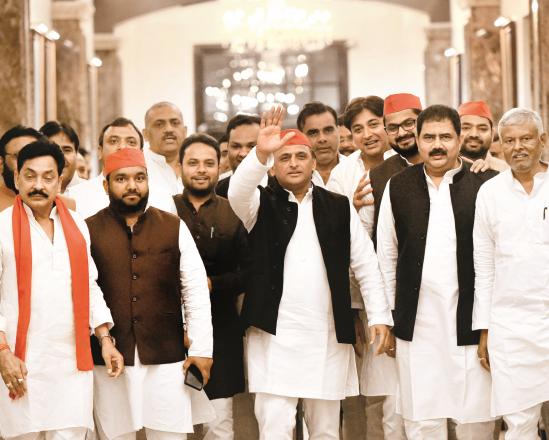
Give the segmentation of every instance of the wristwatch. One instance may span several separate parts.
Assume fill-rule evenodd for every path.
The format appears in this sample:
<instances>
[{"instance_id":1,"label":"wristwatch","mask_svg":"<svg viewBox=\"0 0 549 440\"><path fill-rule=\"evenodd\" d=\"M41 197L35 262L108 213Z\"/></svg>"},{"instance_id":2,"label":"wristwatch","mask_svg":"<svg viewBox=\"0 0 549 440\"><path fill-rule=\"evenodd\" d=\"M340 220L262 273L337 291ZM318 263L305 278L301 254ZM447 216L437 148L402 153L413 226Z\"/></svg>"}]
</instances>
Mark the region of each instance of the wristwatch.
<instances>
[{"instance_id":1,"label":"wristwatch","mask_svg":"<svg viewBox=\"0 0 549 440\"><path fill-rule=\"evenodd\" d=\"M107 333L107 334L99 336L98 338L100 346L102 346L102 342L104 338L109 338L114 346L116 346L116 341L114 337L109 333Z\"/></svg>"}]
</instances>

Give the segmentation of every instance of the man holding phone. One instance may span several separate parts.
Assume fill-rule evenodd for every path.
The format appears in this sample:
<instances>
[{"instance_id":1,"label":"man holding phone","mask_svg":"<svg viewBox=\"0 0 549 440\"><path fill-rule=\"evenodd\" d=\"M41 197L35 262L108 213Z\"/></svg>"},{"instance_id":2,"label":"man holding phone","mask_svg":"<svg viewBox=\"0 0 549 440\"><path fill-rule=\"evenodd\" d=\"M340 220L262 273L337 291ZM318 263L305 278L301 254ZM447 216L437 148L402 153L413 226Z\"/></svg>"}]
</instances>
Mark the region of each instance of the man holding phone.
<instances>
[{"instance_id":1,"label":"man holding phone","mask_svg":"<svg viewBox=\"0 0 549 440\"><path fill-rule=\"evenodd\" d=\"M115 381L108 381L105 368L97 354L98 347L92 343L95 363L95 412L99 437L104 440L122 437L126 440L135 439L135 433L144 427L148 438L178 440L186 439L186 433L194 431L191 407L191 390L184 382L200 389L200 377L185 380L183 371L195 366L195 376L202 376L204 384L208 382L212 360L213 343L209 293L204 266L188 229L178 217L148 206L148 177L143 153L139 150L125 148L108 156L105 163L105 191L109 194L110 205L87 220L91 238L91 253L99 270L98 283L112 312L116 328L112 333L128 366L125 376ZM185 360L182 306L183 303L189 341L189 357Z\"/></svg>"}]
</instances>

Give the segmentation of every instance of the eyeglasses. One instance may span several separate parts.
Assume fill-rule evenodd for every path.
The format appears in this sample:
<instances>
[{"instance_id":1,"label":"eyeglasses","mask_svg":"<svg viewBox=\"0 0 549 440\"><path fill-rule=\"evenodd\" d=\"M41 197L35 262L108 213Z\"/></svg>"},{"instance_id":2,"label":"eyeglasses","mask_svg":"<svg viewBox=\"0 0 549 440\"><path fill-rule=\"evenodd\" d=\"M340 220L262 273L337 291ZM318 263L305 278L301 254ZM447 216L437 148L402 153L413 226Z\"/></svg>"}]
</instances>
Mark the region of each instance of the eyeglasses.
<instances>
[{"instance_id":1,"label":"eyeglasses","mask_svg":"<svg viewBox=\"0 0 549 440\"><path fill-rule=\"evenodd\" d=\"M406 131L412 131L416 126L416 120L412 118L409 118L404 121L400 124L390 124L385 127L387 134L392 135L397 135L401 127Z\"/></svg>"}]
</instances>

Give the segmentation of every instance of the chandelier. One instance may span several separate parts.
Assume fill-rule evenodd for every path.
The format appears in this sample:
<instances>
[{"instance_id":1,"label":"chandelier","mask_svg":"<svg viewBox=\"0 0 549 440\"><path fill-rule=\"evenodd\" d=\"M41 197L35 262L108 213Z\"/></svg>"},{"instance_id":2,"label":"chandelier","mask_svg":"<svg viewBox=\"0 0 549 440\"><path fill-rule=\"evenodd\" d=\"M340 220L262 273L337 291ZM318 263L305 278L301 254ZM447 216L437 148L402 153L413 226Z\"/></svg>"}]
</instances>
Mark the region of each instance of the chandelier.
<instances>
[{"instance_id":1,"label":"chandelier","mask_svg":"<svg viewBox=\"0 0 549 440\"><path fill-rule=\"evenodd\" d=\"M222 7L225 12L223 16L223 22L224 28L228 35L229 46L231 51L237 53L272 51L304 50L310 52L322 49L332 43L332 25L331 0L222 0Z\"/></svg>"}]
</instances>

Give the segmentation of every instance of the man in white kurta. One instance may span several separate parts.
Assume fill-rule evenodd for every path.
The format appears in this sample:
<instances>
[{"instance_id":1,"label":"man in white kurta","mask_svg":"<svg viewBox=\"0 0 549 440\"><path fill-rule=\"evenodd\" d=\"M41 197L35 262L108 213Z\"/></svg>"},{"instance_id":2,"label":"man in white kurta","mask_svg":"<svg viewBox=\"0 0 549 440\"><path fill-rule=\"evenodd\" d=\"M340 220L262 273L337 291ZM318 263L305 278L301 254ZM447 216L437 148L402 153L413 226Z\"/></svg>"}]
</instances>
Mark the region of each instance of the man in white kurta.
<instances>
[{"instance_id":1,"label":"man in white kurta","mask_svg":"<svg viewBox=\"0 0 549 440\"><path fill-rule=\"evenodd\" d=\"M261 439L291 439L298 397L304 399L305 418L311 439L339 439L339 401L346 397L358 394L358 379L352 344L337 343L331 297L326 268L313 215L313 191L309 177L299 199L293 191L288 190L288 201L297 204L297 224L286 249L283 266L283 284L276 325L276 335L251 326L247 333L247 355L249 390L256 393L255 412L259 422ZM260 206L259 182L273 164L277 178L282 182L289 178L280 174L283 168L280 164L288 154L295 154L306 161L304 151L282 152L287 147L278 142L279 151L274 162L272 153L264 163L259 157L265 155L262 142L268 137L270 123L263 121L257 149L252 150L232 177L228 195L231 205L249 231L254 231ZM350 208L350 245L351 265L361 289L372 327L392 324L372 244L364 232L356 213ZM295 145L303 150L310 143L302 133L297 133L289 148ZM283 137L279 129L274 131L273 137ZM302 171L292 171L297 175Z\"/></svg>"},{"instance_id":2,"label":"man in white kurta","mask_svg":"<svg viewBox=\"0 0 549 440\"><path fill-rule=\"evenodd\" d=\"M168 102L160 102L150 106L145 115L145 128L143 132L149 146L144 150L151 187L158 187L172 196L183 193L183 185L180 175L179 150L187 132L181 111L175 104Z\"/></svg>"},{"instance_id":3,"label":"man in white kurta","mask_svg":"<svg viewBox=\"0 0 549 440\"><path fill-rule=\"evenodd\" d=\"M396 327L400 320L395 317L396 341L396 357L399 382L397 408L405 420L406 434L409 440L422 439L442 440L447 438L447 419L454 419L458 424L456 433L458 439L485 440L492 438L493 424L490 420L489 402L490 376L479 367L476 355L477 345L458 345L458 302L461 296L458 275L459 263L457 257L458 241L463 243L466 237L456 235L455 210L463 207L453 203L451 192L455 177L459 175L463 190L471 190L464 186L464 177L473 175L459 159L459 118L456 111L439 105L425 110L418 118L418 143L421 156L428 163L409 168L389 181L382 199L377 230L377 248L380 267L387 287L390 306L396 310L395 316L402 315L404 297L396 298L398 270L421 271L419 287L401 286L402 291L419 291L415 321L412 325L412 337L399 337L401 330ZM409 195L403 195L418 212L410 214L411 218L422 216L425 202L428 219L426 235L412 224L396 224L392 203L391 184L394 179L402 179L413 174L419 176L417 188L408 186ZM413 237L417 235L424 244L424 259L411 262L405 252L407 247L413 247ZM401 248L397 236L398 228L405 230L404 236L410 241ZM470 209L474 208L474 193L472 199ZM423 197L414 201L414 195ZM414 306L407 303L407 309ZM423 196L425 189L429 193Z\"/></svg>"},{"instance_id":4,"label":"man in white kurta","mask_svg":"<svg viewBox=\"0 0 549 440\"><path fill-rule=\"evenodd\" d=\"M101 172L99 175L88 180L84 180L77 185L69 187L65 195L75 200L76 204L76 211L85 219L93 215L109 205L109 199L104 187L105 176ZM122 148L139 148L143 149L143 140L141 134L132 122L124 118L118 118L104 127L98 151L103 164L108 156L114 152ZM163 188L163 182L150 185L149 205L168 212L176 213L170 191Z\"/></svg>"},{"instance_id":5,"label":"man in white kurta","mask_svg":"<svg viewBox=\"0 0 549 440\"><path fill-rule=\"evenodd\" d=\"M499 124L500 137L505 157L511 168L485 184L478 193L474 232L476 282L473 327L482 330L479 358L492 374L492 415L502 416L507 425L506 440L526 440L537 439L537 429L542 403L549 400L549 316L549 180L546 163L540 162L545 136L540 118L534 111L521 109L513 109L504 114Z\"/></svg>"},{"instance_id":6,"label":"man in white kurta","mask_svg":"<svg viewBox=\"0 0 549 440\"><path fill-rule=\"evenodd\" d=\"M24 208L29 221L32 253L31 303L25 362L28 373L25 379L27 391L24 396L13 400L8 395L13 389L0 382L0 437L9 438L35 439L45 433L47 439L85 439L87 430L93 429L92 407L93 403L93 371L79 371L77 367L71 273L71 263L63 228L57 207L51 208L49 218L53 227L53 240L37 221L36 213L31 207L36 197L29 199L28 194L30 189L19 186ZM14 350L19 316L18 285L12 225L13 206L0 213L0 335L4 335L10 348ZM89 298L89 325L91 329L104 328L104 334L108 335L108 327L113 327L111 314L96 283L97 271L89 252L89 236L86 224L75 212L70 213L88 246ZM26 161L37 175L44 169L44 161L51 160L49 155ZM37 181L31 188L46 193L52 201L59 188L47 187ZM25 150L36 145L32 144L20 151L20 158L26 154Z\"/></svg>"}]
</instances>

